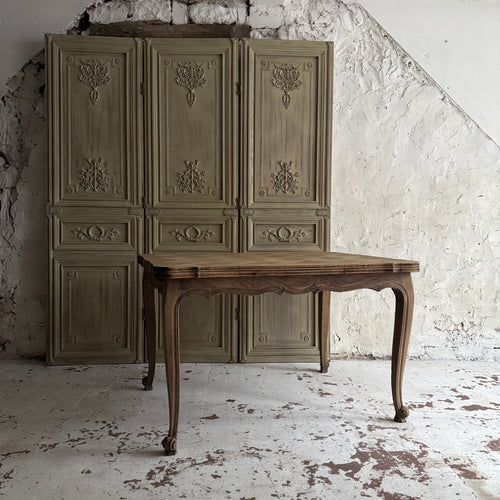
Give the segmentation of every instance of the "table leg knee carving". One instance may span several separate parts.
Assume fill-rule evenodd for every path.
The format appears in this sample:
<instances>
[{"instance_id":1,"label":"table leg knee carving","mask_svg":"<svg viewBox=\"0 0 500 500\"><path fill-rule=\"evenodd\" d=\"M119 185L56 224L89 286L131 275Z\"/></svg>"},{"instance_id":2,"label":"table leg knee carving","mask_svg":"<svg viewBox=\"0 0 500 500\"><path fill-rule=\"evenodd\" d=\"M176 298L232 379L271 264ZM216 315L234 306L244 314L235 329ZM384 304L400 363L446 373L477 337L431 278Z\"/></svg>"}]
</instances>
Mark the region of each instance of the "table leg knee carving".
<instances>
[{"instance_id":1,"label":"table leg knee carving","mask_svg":"<svg viewBox=\"0 0 500 500\"><path fill-rule=\"evenodd\" d=\"M409 415L409 411L407 407L403 406L396 411L396 414L394 418L394 421L399 422L405 422L407 418Z\"/></svg>"},{"instance_id":2,"label":"table leg knee carving","mask_svg":"<svg viewBox=\"0 0 500 500\"><path fill-rule=\"evenodd\" d=\"M163 439L162 444L163 447L167 456L175 455L177 451L177 438L175 437L168 436Z\"/></svg>"}]
</instances>

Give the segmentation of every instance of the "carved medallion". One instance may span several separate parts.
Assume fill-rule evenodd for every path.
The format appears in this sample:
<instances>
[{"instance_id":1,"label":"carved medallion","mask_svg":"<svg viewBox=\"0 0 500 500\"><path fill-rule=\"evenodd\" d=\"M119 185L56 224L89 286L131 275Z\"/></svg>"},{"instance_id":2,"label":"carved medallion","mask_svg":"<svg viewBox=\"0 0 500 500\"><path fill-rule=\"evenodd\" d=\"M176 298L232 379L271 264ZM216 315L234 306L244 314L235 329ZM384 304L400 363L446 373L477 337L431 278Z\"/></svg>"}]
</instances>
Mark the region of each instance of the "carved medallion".
<instances>
[{"instance_id":1,"label":"carved medallion","mask_svg":"<svg viewBox=\"0 0 500 500\"><path fill-rule=\"evenodd\" d=\"M101 242L107 239L111 241L115 240L121 233L115 228L106 229L100 226L92 225L87 228L79 227L74 228L71 232L73 234L83 241L84 240L96 241Z\"/></svg>"},{"instance_id":2,"label":"carved medallion","mask_svg":"<svg viewBox=\"0 0 500 500\"><path fill-rule=\"evenodd\" d=\"M206 179L204 179L205 173L204 171L199 171L198 168L199 161L197 160L192 161L184 160L185 168L183 172L177 172L177 185L182 193L186 192L193 193L197 192L201 194L206 185Z\"/></svg>"},{"instance_id":3,"label":"carved medallion","mask_svg":"<svg viewBox=\"0 0 500 500\"><path fill-rule=\"evenodd\" d=\"M188 62L184 63L179 63L177 70L176 84L188 90L186 97L189 105L191 108L196 100L194 89L205 86L207 82L204 70L202 66L193 62Z\"/></svg>"},{"instance_id":4,"label":"carved medallion","mask_svg":"<svg viewBox=\"0 0 500 500\"><path fill-rule=\"evenodd\" d=\"M298 182L299 172L292 172L292 168L293 162L291 161L287 162L281 161L276 162L280 168L278 173L271 173L271 182L272 186L276 193L280 193L287 194L290 192L295 194L295 193L298 188Z\"/></svg>"},{"instance_id":5,"label":"carved medallion","mask_svg":"<svg viewBox=\"0 0 500 500\"><path fill-rule=\"evenodd\" d=\"M277 241L281 243L289 243L294 241L298 242L306 237L306 232L301 228L295 231L289 227L285 226L282 226L276 229L269 228L262 232L262 235L267 239L272 242Z\"/></svg>"},{"instance_id":6,"label":"carved medallion","mask_svg":"<svg viewBox=\"0 0 500 500\"><path fill-rule=\"evenodd\" d=\"M208 229L203 231L199 228L195 226L189 226L183 229L176 228L170 231L170 234L175 237L176 241L182 242L183 240L191 242L197 243L201 240L207 241L215 236L215 234L212 230Z\"/></svg>"},{"instance_id":7,"label":"carved medallion","mask_svg":"<svg viewBox=\"0 0 500 500\"><path fill-rule=\"evenodd\" d=\"M310 343L311 339L311 336L309 332L301 332L300 335L302 341L306 343Z\"/></svg>"},{"instance_id":8,"label":"carved medallion","mask_svg":"<svg viewBox=\"0 0 500 500\"><path fill-rule=\"evenodd\" d=\"M97 59L85 60L87 61L82 60L80 66L80 71L79 80L86 85L88 85L91 89L89 96L93 106L97 103L99 97L98 88L101 86L109 84L111 78L106 67L102 61Z\"/></svg>"},{"instance_id":9,"label":"carved medallion","mask_svg":"<svg viewBox=\"0 0 500 500\"><path fill-rule=\"evenodd\" d=\"M297 89L302 85L302 81L300 79L300 72L298 68L290 64L283 64L281 65L274 65L272 84L277 88L283 91L282 101L285 108L288 108L291 100L290 91Z\"/></svg>"},{"instance_id":10,"label":"carved medallion","mask_svg":"<svg viewBox=\"0 0 500 500\"><path fill-rule=\"evenodd\" d=\"M95 192L102 191L104 192L108 190L110 181L109 172L101 165L103 162L101 158L96 159L88 158L86 160L89 165L88 167L80 169L79 174L80 186L86 191L91 190Z\"/></svg>"}]
</instances>

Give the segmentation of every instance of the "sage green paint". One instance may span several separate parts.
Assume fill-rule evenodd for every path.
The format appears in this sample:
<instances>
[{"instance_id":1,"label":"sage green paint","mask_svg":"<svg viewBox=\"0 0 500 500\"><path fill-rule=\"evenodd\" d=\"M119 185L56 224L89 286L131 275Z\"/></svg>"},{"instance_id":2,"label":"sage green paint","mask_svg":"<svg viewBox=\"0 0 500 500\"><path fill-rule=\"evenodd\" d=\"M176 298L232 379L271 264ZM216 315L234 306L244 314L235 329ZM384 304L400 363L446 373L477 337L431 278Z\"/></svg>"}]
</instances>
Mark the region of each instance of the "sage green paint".
<instances>
[{"instance_id":1,"label":"sage green paint","mask_svg":"<svg viewBox=\"0 0 500 500\"><path fill-rule=\"evenodd\" d=\"M144 360L140 276L135 260L138 252L212 252L328 250L332 103L332 47L331 43L264 40L206 39L144 39L47 35L47 79L49 98L49 145L50 321L48 363L77 363L135 362ZM186 361L316 361L318 357L318 300L313 296L266 295L242 299L235 296L191 297L182 302L180 318L182 359ZM161 360L162 338L156 339Z\"/></svg>"}]
</instances>

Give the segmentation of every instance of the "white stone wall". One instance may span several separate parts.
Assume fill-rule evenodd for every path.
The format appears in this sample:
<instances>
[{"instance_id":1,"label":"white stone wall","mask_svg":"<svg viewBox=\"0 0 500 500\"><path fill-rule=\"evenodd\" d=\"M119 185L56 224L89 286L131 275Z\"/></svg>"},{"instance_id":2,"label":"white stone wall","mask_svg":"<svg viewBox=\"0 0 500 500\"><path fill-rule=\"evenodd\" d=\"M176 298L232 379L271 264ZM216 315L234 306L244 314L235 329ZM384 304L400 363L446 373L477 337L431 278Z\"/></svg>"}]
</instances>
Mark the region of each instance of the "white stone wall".
<instances>
[{"instance_id":1,"label":"white stone wall","mask_svg":"<svg viewBox=\"0 0 500 500\"><path fill-rule=\"evenodd\" d=\"M494 359L500 345L499 275L500 211L499 206L500 148L437 87L434 83L354 0L208 0L114 0L96 2L86 10L90 22L157 19L174 23L248 23L253 27L252 36L291 39L331 40L335 42L333 171L332 182L332 250L421 260L422 271L414 277L416 304L410 356L431 358ZM10 90L0 100L0 351L42 355L45 348L46 267L45 202L46 164L42 56L31 61L8 85ZM332 295L332 351L338 355L389 356L394 301L391 292L364 291Z\"/></svg>"}]
</instances>

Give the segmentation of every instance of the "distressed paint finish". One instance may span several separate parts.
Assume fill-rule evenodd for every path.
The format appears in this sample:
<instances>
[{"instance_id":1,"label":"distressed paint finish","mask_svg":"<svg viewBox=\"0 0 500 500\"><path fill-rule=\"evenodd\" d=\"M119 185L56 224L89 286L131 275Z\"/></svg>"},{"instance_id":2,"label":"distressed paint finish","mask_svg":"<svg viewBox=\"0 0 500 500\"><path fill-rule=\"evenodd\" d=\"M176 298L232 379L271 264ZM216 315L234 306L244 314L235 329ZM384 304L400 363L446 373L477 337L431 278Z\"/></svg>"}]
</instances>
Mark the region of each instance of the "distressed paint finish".
<instances>
[{"instance_id":1,"label":"distressed paint finish","mask_svg":"<svg viewBox=\"0 0 500 500\"><path fill-rule=\"evenodd\" d=\"M183 364L181 372L182 406L180 435L183 444L176 457L165 457L157 447L165 429L164 415L166 411L164 370L159 368L157 382L151 392L143 392L140 379L145 367L134 365L48 368L37 362L4 362L0 369L0 390L5 403L0 409L0 425L10 430L0 434L0 493L7 498L135 498L286 499L374 498L466 500L500 498L500 485L497 480L500 463L498 434L499 420L499 371L494 362L448 362L410 361L407 366L406 391L413 418L404 426L392 422L392 405L381 395L388 390L389 361L356 361L336 361L327 374L317 374L317 365L283 364Z\"/></svg>"},{"instance_id":2,"label":"distressed paint finish","mask_svg":"<svg viewBox=\"0 0 500 500\"><path fill-rule=\"evenodd\" d=\"M292 39L331 40L335 41L334 133L332 191L332 251L414 257L426 263L415 282L416 306L410 355L425 358L498 359L500 304L496 298L499 282L500 211L498 201L500 170L500 148L477 127L354 0L200 1L151 2L114 0L94 3L69 31L78 32L87 23L155 19L180 24L190 21L247 22L253 26L252 36ZM46 287L45 256L45 144L43 56L38 55L10 80L0 102L0 223L2 239L0 246L0 351L37 355L44 353ZM390 324L393 302L390 292L385 294L386 309L373 315L380 298L371 292L354 292L333 298L332 319L332 350L339 355L390 355L390 339L382 334Z\"/></svg>"}]
</instances>

